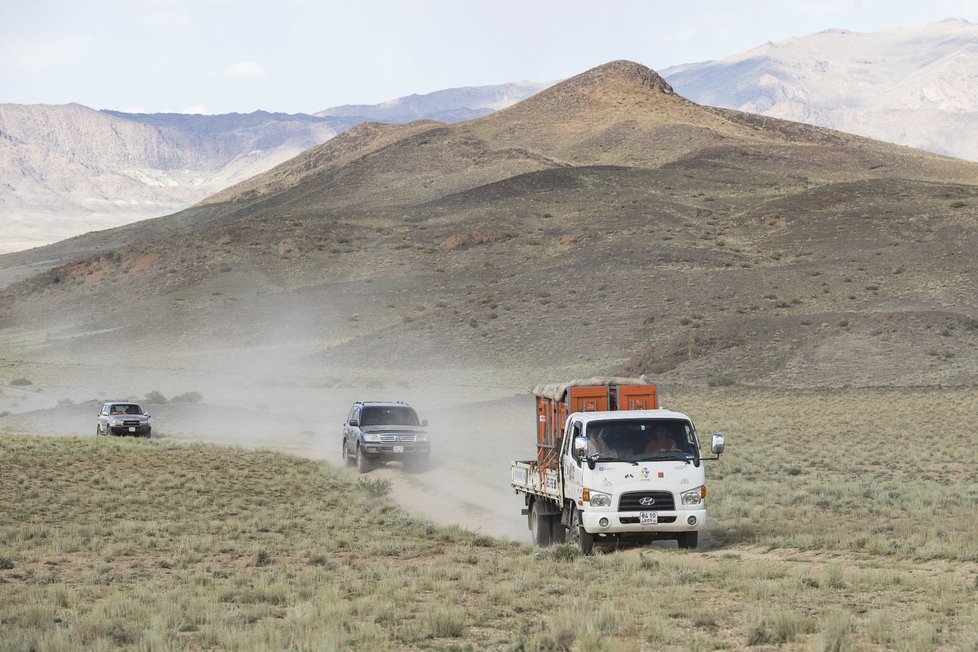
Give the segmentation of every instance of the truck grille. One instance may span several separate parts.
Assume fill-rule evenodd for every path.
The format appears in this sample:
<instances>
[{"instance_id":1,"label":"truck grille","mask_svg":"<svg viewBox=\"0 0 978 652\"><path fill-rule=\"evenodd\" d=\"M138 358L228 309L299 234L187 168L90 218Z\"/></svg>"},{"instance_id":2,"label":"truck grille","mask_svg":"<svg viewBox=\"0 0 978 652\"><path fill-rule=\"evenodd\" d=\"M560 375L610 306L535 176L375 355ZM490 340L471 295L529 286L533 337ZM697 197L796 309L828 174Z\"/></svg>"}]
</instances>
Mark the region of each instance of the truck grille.
<instances>
[{"instance_id":1,"label":"truck grille","mask_svg":"<svg viewBox=\"0 0 978 652\"><path fill-rule=\"evenodd\" d=\"M643 491L641 492L632 492L623 494L619 500L618 512L663 511L671 511L675 509L674 499L671 492L661 491Z\"/></svg>"},{"instance_id":2,"label":"truck grille","mask_svg":"<svg viewBox=\"0 0 978 652\"><path fill-rule=\"evenodd\" d=\"M124 420L123 423L124 426L137 426L141 425L140 421L138 420Z\"/></svg>"},{"instance_id":3,"label":"truck grille","mask_svg":"<svg viewBox=\"0 0 978 652\"><path fill-rule=\"evenodd\" d=\"M415 442L415 433L385 433L380 435L382 443L394 443L409 442L407 443Z\"/></svg>"}]
</instances>

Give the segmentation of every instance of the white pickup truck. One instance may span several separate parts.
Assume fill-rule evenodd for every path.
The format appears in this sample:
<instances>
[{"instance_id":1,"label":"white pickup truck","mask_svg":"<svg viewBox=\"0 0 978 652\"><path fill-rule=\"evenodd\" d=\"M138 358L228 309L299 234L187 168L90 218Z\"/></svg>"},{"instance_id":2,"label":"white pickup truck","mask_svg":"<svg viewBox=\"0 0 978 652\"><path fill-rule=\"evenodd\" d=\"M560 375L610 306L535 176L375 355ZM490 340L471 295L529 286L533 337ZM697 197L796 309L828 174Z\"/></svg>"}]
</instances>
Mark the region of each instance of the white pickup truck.
<instances>
[{"instance_id":1,"label":"white pickup truck","mask_svg":"<svg viewBox=\"0 0 978 652\"><path fill-rule=\"evenodd\" d=\"M700 444L692 421L683 413L658 409L654 387L638 379L587 379L536 388L538 419L537 459L512 463L512 488L525 496L525 512L535 545L544 546L569 540L576 543L584 554L590 554L594 544L629 538L643 540L676 539L680 548L696 548L699 532L706 524L706 482ZM710 449L717 460L724 449L724 435L713 434Z\"/></svg>"}]
</instances>

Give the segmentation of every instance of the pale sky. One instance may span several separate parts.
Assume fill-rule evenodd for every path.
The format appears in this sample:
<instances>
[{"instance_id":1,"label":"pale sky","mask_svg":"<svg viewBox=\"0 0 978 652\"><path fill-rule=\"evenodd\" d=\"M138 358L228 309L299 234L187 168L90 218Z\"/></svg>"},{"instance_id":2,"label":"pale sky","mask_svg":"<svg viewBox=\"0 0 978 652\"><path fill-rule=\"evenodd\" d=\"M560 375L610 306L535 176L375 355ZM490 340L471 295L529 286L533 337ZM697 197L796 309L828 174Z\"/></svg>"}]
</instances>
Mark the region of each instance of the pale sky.
<instances>
[{"instance_id":1,"label":"pale sky","mask_svg":"<svg viewBox=\"0 0 978 652\"><path fill-rule=\"evenodd\" d=\"M76 102L93 108L137 112L247 113L256 110L311 113L342 104L370 104L415 93L524 80L547 81L565 78L614 59L630 59L659 70L675 65L722 58L764 43L835 28L866 32L960 18L978 23L978 0L645 0L0 0L0 103L61 104Z\"/></svg>"}]
</instances>

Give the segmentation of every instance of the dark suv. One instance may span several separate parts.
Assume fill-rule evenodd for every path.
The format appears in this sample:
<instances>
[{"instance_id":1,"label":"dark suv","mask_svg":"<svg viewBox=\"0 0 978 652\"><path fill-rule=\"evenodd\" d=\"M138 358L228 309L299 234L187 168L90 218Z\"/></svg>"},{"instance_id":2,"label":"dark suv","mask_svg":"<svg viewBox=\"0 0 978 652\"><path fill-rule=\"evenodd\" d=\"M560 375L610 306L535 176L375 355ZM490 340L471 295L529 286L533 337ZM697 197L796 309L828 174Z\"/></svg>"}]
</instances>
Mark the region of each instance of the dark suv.
<instances>
[{"instance_id":1,"label":"dark suv","mask_svg":"<svg viewBox=\"0 0 978 652\"><path fill-rule=\"evenodd\" d=\"M373 466L394 460L402 461L407 471L422 471L428 466L430 454L430 442L427 430L427 421L420 421L414 409L404 402L369 402L359 401L354 403L343 426L343 456L348 466L356 464L360 473L368 472Z\"/></svg>"},{"instance_id":2,"label":"dark suv","mask_svg":"<svg viewBox=\"0 0 978 652\"><path fill-rule=\"evenodd\" d=\"M150 416L139 404L128 402L107 402L102 405L98 417L96 435L128 435L149 438L151 434Z\"/></svg>"}]
</instances>

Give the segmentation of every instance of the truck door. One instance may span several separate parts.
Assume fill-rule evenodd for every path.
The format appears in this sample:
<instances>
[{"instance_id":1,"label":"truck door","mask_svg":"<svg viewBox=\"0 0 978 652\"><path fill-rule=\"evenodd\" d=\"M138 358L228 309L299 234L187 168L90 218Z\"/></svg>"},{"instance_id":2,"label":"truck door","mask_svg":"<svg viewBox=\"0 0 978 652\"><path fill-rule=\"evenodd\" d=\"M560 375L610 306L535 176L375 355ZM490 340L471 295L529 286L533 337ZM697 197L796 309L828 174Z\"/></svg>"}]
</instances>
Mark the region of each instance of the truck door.
<instances>
[{"instance_id":1,"label":"truck door","mask_svg":"<svg viewBox=\"0 0 978 652\"><path fill-rule=\"evenodd\" d=\"M573 487L580 487L582 480L582 463L574 454L574 440L583 434L583 424L579 421L575 420L568 429L569 435L564 437L564 443L562 447L562 452L564 483L564 487L563 496L568 497L573 496Z\"/></svg>"}]
</instances>

